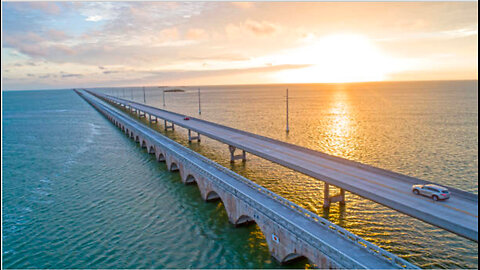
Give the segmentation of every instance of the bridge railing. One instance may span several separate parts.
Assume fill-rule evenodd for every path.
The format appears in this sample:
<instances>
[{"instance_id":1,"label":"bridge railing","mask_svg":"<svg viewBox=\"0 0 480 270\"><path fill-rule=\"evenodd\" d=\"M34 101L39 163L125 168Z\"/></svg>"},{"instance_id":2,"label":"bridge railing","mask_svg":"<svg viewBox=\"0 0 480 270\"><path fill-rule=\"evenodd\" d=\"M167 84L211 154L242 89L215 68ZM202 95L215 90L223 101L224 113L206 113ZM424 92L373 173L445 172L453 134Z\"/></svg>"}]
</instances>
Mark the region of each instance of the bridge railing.
<instances>
[{"instance_id":1,"label":"bridge railing","mask_svg":"<svg viewBox=\"0 0 480 270\"><path fill-rule=\"evenodd\" d=\"M363 239L343 228L294 203L263 187L240 175L206 158L204 161L215 167L215 168L232 177L243 182L252 188L262 193L288 207L296 211L296 212L322 226L330 231L335 233L341 237L355 243L356 245L366 249L371 253L380 256L384 259L397 266L410 269L418 267L399 257Z\"/></svg>"},{"instance_id":2,"label":"bridge railing","mask_svg":"<svg viewBox=\"0 0 480 270\"><path fill-rule=\"evenodd\" d=\"M195 156L211 166L227 175L240 181L257 191L262 193L312 221L324 228L349 241L375 255L385 260L398 267L406 269L418 269L417 266L367 241L345 229L290 201L269 190L238 174L201 155L197 154ZM193 151L177 143L173 146L179 147L185 153L176 152L177 158L179 154L185 161L190 161L189 155L191 155ZM105 99L112 101L111 99L103 97ZM199 170L205 172L204 168ZM196 164L193 162L188 162L191 164ZM167 142L168 145L173 143Z\"/></svg>"}]
</instances>

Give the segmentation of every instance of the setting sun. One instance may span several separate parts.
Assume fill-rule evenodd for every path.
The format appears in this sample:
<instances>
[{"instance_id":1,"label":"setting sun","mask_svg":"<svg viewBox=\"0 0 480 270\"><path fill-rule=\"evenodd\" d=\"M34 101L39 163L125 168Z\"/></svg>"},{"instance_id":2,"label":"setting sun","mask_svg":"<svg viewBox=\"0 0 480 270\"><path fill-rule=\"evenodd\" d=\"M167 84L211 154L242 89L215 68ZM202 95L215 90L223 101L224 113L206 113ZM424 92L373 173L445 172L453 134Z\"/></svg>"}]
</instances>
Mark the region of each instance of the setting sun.
<instances>
[{"instance_id":1,"label":"setting sun","mask_svg":"<svg viewBox=\"0 0 480 270\"><path fill-rule=\"evenodd\" d=\"M330 35L319 39L304 47L296 49L284 56L286 62L296 62L311 65L301 69L280 71L275 75L277 79L286 82L349 82L372 81L381 81L386 79L388 74L394 72L398 71L402 68L396 59L390 57L385 54L366 37L361 35L347 34L341 34L337 35Z\"/></svg>"}]
</instances>

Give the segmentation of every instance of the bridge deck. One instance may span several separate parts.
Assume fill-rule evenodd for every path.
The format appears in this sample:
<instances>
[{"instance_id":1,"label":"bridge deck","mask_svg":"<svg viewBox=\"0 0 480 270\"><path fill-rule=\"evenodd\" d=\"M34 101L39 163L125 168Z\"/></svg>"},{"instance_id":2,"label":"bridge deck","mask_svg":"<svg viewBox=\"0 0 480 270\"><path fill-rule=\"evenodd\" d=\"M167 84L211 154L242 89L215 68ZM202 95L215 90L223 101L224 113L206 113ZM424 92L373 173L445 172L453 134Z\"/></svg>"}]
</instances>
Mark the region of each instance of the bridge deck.
<instances>
[{"instance_id":1,"label":"bridge deck","mask_svg":"<svg viewBox=\"0 0 480 270\"><path fill-rule=\"evenodd\" d=\"M434 201L429 198L412 194L411 189L412 184L425 183L429 182L340 158L331 156L324 153L250 133L192 117L187 121L183 120L184 115L178 114L139 103L102 94L94 93L108 100L130 106L153 116L163 119L211 138L244 150L250 153L318 179L411 216L459 235L478 242L478 195L449 187L452 193L450 199L446 201Z\"/></svg>"},{"instance_id":2,"label":"bridge deck","mask_svg":"<svg viewBox=\"0 0 480 270\"><path fill-rule=\"evenodd\" d=\"M404 268L412 269L417 267L394 255L379 248L320 217L285 200L277 195L241 176L223 167L193 151L165 137L157 132L134 120L125 114L114 109L100 101L87 94L84 97L100 109L115 117L120 121L148 137L151 140L167 147L190 162L196 165L223 182L231 189L246 196L252 202L252 206L261 209L268 209L269 217L279 222L288 223L292 228L291 232L302 239L306 234L309 239L313 239L311 244L320 243L324 246L328 246L332 250L332 254L327 254L335 258L344 258L340 263L356 268L377 269L398 269L400 263ZM381 254L391 257L392 261L387 260ZM300 213L299 209L303 211L309 215ZM353 236L354 239L348 238Z\"/></svg>"}]
</instances>

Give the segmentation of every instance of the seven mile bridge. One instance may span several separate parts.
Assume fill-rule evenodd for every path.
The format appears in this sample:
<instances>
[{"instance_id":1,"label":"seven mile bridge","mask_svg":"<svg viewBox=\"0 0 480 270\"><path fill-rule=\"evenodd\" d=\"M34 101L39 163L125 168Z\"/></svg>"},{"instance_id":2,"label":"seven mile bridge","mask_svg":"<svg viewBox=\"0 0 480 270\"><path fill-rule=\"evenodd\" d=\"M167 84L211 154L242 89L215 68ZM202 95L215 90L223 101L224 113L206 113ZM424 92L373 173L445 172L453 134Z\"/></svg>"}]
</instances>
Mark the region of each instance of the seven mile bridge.
<instances>
[{"instance_id":1,"label":"seven mile bridge","mask_svg":"<svg viewBox=\"0 0 480 270\"><path fill-rule=\"evenodd\" d=\"M98 91L88 92L107 101L127 108L140 114L147 115L153 121L163 120L166 128L174 129L175 125L188 129L189 135L192 131L198 134L194 139L199 139L200 134L227 144L231 153L231 160L240 159L245 159L246 152L276 163L325 182L325 206L332 202L343 202L345 190L431 224L472 240L478 242L478 195L450 187L446 187L451 191L451 199L444 201L434 201L430 198L414 195L411 190L412 184L426 184L430 182L367 165L352 161L284 142L192 117L188 122L184 120L184 115L164 110L136 102L107 95ZM341 188L340 194L333 196L329 196L329 184ZM242 151L240 155L235 154L236 151Z\"/></svg>"}]
</instances>

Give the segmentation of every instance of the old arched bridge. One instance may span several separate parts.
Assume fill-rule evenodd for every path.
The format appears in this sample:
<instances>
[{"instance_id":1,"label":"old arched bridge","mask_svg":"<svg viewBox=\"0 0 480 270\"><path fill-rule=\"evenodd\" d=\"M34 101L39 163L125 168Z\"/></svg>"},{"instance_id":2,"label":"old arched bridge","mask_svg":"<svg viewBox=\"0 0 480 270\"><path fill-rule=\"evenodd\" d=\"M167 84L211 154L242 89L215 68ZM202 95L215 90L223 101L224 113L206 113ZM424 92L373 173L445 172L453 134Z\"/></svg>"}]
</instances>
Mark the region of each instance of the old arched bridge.
<instances>
[{"instance_id":1,"label":"old arched bridge","mask_svg":"<svg viewBox=\"0 0 480 270\"><path fill-rule=\"evenodd\" d=\"M177 143L135 120L126 114L112 107L88 93L77 91L82 97L117 126L129 137L136 141L150 153L155 155L159 162L164 161L170 171L179 171L183 183L196 183L204 200L220 199L223 203L230 222L236 225L255 222L263 232L272 256L280 262L284 263L299 257L305 257L314 264L321 268L368 268L379 269L402 268L417 268L416 266L372 244L319 216L291 202L187 148Z\"/></svg>"}]
</instances>

